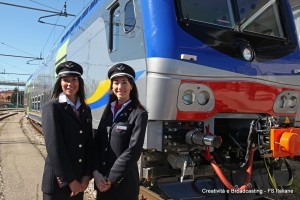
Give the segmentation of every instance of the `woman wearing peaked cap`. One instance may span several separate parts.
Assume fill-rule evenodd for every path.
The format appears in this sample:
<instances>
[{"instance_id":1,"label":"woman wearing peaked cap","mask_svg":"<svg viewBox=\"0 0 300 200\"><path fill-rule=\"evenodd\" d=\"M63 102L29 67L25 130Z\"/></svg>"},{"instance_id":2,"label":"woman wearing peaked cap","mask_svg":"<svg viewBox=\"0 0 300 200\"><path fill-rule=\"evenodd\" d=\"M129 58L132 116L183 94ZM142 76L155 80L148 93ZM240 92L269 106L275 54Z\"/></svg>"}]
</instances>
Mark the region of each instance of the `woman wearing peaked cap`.
<instances>
[{"instance_id":1,"label":"woman wearing peaked cap","mask_svg":"<svg viewBox=\"0 0 300 200\"><path fill-rule=\"evenodd\" d=\"M97 191L97 200L138 200L139 188L139 176L137 162L142 151L148 118L148 114L146 110L139 100L137 87L134 81L135 75L135 71L128 65L120 63L110 68L108 72L108 77L111 81L109 101L104 110L95 139L95 169L93 173L95 182L95 188Z\"/></svg>"},{"instance_id":2,"label":"woman wearing peaked cap","mask_svg":"<svg viewBox=\"0 0 300 200\"><path fill-rule=\"evenodd\" d=\"M42 183L43 200L83 200L83 193L87 186L92 175L93 163L93 146L92 123L92 117L90 108L85 102L85 98L84 83L81 77L83 70L80 65L72 61L67 61L57 66L56 71L58 79L55 84L52 94L52 100L44 104L42 110L42 125L47 152Z\"/></svg>"}]
</instances>

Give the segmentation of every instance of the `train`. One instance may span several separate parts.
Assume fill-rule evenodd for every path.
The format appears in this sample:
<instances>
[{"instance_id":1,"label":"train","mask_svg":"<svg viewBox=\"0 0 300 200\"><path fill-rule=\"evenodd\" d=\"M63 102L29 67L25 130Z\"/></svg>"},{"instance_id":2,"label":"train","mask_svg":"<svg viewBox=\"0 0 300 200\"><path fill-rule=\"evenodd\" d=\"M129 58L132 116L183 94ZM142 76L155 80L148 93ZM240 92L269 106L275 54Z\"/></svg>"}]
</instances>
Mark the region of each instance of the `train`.
<instances>
[{"instance_id":1,"label":"train","mask_svg":"<svg viewBox=\"0 0 300 200\"><path fill-rule=\"evenodd\" d=\"M92 0L91 2L64 34L36 72L28 80L25 87L25 110L27 118L41 124L41 107L50 99L52 89L56 80L55 69L58 64L67 60L72 60L82 65L84 69L83 77L86 89L86 102L92 110L94 131L97 129L103 110L108 100L110 82L107 76L108 68L121 61L135 68L136 74L135 81L137 85L141 102L148 109L149 117L143 151L138 164L140 173L141 187L141 199L217 199L239 199L238 195L246 194L242 199L261 197L284 188L287 193L294 190L285 189L292 184L293 175L290 162L296 160L300 154L300 45L300 0L213 0L209 1L191 0ZM283 167L287 170L277 172Z\"/></svg>"}]
</instances>

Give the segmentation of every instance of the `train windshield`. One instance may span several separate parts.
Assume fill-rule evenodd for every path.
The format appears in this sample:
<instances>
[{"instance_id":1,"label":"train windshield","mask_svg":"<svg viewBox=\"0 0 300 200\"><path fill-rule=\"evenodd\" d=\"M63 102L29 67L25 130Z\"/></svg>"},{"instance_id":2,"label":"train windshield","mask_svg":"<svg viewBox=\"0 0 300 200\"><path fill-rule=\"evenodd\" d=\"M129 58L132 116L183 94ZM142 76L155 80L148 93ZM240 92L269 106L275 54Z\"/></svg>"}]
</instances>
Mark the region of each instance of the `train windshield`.
<instances>
[{"instance_id":1,"label":"train windshield","mask_svg":"<svg viewBox=\"0 0 300 200\"><path fill-rule=\"evenodd\" d=\"M300 41L300 2L297 0L290 0L291 5L293 13L293 14L295 21L296 27L298 38L299 43Z\"/></svg>"},{"instance_id":2,"label":"train windshield","mask_svg":"<svg viewBox=\"0 0 300 200\"><path fill-rule=\"evenodd\" d=\"M210 1L188 0L180 0L180 13L184 20L197 22L220 26L227 27L238 31L247 32L251 32L271 36L282 38L285 37L281 22L276 0L240 0L236 1L236 5L233 4L231 0L214 0Z\"/></svg>"}]
</instances>

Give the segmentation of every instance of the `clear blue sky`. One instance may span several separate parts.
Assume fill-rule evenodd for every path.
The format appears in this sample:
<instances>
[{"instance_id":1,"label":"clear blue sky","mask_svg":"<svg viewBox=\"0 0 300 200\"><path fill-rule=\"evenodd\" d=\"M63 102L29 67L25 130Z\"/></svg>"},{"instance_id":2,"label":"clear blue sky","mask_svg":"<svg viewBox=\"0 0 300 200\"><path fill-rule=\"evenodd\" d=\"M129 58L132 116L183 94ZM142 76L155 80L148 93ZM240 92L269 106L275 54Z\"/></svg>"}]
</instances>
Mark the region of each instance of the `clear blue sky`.
<instances>
[{"instance_id":1,"label":"clear blue sky","mask_svg":"<svg viewBox=\"0 0 300 200\"><path fill-rule=\"evenodd\" d=\"M0 50L0 81L16 81L25 82L29 77L29 75L20 75L23 74L32 74L39 66L44 60L34 60L30 58L20 58L23 57L45 58L59 39L68 29L91 1L92 0L0 0ZM67 17L61 16L43 17L56 14L51 12L59 12L63 11L65 2L67 6L67 13L70 14L76 15L76 17L69 16ZM0 85L0 91L13 88L8 86ZM44 23L40 23L39 19L47 23L57 24L58 26L49 25ZM41 10L46 10L50 12L40 11ZM67 26L65 28L61 26Z\"/></svg>"}]
</instances>

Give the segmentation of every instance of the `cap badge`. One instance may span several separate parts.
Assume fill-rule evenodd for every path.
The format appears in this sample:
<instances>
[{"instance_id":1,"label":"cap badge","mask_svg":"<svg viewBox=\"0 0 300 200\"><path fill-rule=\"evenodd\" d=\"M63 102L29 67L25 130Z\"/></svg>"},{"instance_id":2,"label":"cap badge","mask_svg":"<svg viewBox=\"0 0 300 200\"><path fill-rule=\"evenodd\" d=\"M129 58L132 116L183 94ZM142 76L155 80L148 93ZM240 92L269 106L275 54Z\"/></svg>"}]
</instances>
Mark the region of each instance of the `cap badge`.
<instances>
[{"instance_id":1,"label":"cap badge","mask_svg":"<svg viewBox=\"0 0 300 200\"><path fill-rule=\"evenodd\" d=\"M122 65L116 68L120 71L122 71L126 68Z\"/></svg>"},{"instance_id":2,"label":"cap badge","mask_svg":"<svg viewBox=\"0 0 300 200\"><path fill-rule=\"evenodd\" d=\"M71 68L74 67L67 64L64 65L68 68Z\"/></svg>"}]
</instances>

